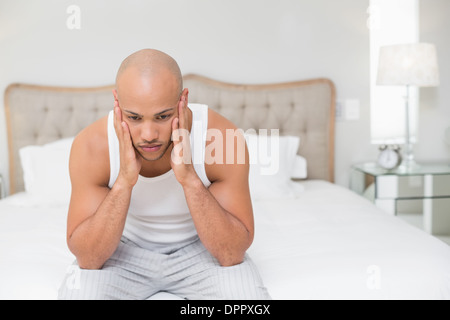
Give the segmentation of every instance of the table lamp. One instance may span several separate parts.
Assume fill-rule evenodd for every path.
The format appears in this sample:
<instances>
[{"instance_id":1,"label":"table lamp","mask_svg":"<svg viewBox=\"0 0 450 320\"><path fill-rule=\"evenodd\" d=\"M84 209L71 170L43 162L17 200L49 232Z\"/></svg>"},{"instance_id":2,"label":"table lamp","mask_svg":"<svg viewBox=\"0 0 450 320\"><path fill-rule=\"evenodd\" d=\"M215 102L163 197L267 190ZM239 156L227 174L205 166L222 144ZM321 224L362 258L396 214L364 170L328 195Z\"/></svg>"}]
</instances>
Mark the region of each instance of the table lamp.
<instances>
[{"instance_id":1,"label":"table lamp","mask_svg":"<svg viewBox=\"0 0 450 320\"><path fill-rule=\"evenodd\" d=\"M439 76L436 49L433 44L423 43L414 43L412 44L405 44L382 46L380 50L377 80L377 85L401 86L406 86L405 109L406 126L405 139L405 148L401 168L407 170L417 166L414 159L413 146L411 141L410 122L409 91L409 86L426 87L439 86Z\"/></svg>"}]
</instances>

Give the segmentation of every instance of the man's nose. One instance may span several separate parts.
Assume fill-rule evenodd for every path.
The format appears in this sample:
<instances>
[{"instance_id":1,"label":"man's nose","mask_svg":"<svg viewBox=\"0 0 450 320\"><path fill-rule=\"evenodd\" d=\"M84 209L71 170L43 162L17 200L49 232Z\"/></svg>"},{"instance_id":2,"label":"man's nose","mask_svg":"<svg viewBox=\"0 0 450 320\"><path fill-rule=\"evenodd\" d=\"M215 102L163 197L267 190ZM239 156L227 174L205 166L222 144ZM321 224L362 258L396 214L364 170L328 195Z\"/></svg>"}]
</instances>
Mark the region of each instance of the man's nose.
<instances>
[{"instance_id":1,"label":"man's nose","mask_svg":"<svg viewBox=\"0 0 450 320\"><path fill-rule=\"evenodd\" d=\"M158 126L148 123L144 123L141 129L141 139L149 142L154 140L158 140L159 136L159 131Z\"/></svg>"}]
</instances>

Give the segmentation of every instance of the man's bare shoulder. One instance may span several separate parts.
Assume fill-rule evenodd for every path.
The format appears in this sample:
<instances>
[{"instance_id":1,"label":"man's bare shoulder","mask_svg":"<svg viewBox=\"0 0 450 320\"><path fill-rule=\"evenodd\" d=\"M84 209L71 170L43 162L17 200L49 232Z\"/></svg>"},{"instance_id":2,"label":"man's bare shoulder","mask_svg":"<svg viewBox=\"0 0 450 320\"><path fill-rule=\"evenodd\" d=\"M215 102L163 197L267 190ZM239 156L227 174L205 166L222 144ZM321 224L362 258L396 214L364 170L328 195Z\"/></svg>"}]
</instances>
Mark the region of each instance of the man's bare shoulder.
<instances>
[{"instance_id":1,"label":"man's bare shoulder","mask_svg":"<svg viewBox=\"0 0 450 320\"><path fill-rule=\"evenodd\" d=\"M81 152L89 152L89 154L81 154L82 156L86 156L92 158L95 156L101 156L105 154L108 155L108 146L107 123L109 117L105 116L85 128L75 137L74 144L76 155Z\"/></svg>"},{"instance_id":2,"label":"man's bare shoulder","mask_svg":"<svg viewBox=\"0 0 450 320\"><path fill-rule=\"evenodd\" d=\"M81 131L75 138L72 147L70 159L70 168L72 180L81 173L83 177L90 177L97 182L101 184L105 183L107 185L109 178L109 172L110 168L109 163L109 152L107 126L108 121L108 117L105 116L90 125Z\"/></svg>"},{"instance_id":3,"label":"man's bare shoulder","mask_svg":"<svg viewBox=\"0 0 450 320\"><path fill-rule=\"evenodd\" d=\"M236 125L216 111L209 109L208 118L208 138L206 145L208 151L205 156L205 165L207 176L211 182L228 180L229 179L236 179L236 176L239 176L238 180L247 176L249 168L249 163L248 152L244 136L242 131L238 129ZM217 142L218 138L222 142Z\"/></svg>"},{"instance_id":4,"label":"man's bare shoulder","mask_svg":"<svg viewBox=\"0 0 450 320\"><path fill-rule=\"evenodd\" d=\"M208 129L217 129L224 132L225 134L226 129L237 129L236 125L234 124L228 119L217 112L210 108L208 110Z\"/></svg>"}]
</instances>

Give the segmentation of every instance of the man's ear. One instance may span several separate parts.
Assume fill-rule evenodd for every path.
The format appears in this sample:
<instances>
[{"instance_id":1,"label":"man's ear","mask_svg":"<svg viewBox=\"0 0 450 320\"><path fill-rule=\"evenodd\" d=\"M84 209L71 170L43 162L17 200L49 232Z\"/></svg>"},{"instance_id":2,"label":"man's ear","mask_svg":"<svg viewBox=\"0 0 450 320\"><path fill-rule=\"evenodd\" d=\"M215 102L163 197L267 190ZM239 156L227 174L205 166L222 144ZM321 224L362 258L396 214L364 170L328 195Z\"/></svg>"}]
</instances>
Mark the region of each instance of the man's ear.
<instances>
[{"instance_id":1,"label":"man's ear","mask_svg":"<svg viewBox=\"0 0 450 320\"><path fill-rule=\"evenodd\" d=\"M117 102L118 100L118 94L116 89L113 89L112 92L114 96L114 98Z\"/></svg>"},{"instance_id":2,"label":"man's ear","mask_svg":"<svg viewBox=\"0 0 450 320\"><path fill-rule=\"evenodd\" d=\"M186 103L188 102L188 98L189 92L188 88L184 88L186 89L183 89L180 99L180 101L183 96L184 96Z\"/></svg>"}]
</instances>

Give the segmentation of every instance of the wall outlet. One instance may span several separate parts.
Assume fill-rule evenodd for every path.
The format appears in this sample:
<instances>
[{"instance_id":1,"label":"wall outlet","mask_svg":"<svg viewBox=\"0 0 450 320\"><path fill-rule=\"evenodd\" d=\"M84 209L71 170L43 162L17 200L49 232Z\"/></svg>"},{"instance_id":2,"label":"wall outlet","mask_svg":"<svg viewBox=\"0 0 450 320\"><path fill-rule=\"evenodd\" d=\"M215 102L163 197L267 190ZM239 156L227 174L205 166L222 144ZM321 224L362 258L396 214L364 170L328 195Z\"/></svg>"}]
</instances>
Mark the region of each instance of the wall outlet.
<instances>
[{"instance_id":1,"label":"wall outlet","mask_svg":"<svg viewBox=\"0 0 450 320\"><path fill-rule=\"evenodd\" d=\"M339 100L336 101L336 111L335 109L336 116L336 120L338 121L342 121L359 120L360 116L360 101L357 99L347 99L343 101Z\"/></svg>"},{"instance_id":2,"label":"wall outlet","mask_svg":"<svg viewBox=\"0 0 450 320\"><path fill-rule=\"evenodd\" d=\"M356 99L349 99L345 101L345 116L346 120L359 120L360 116L360 101Z\"/></svg>"}]
</instances>

